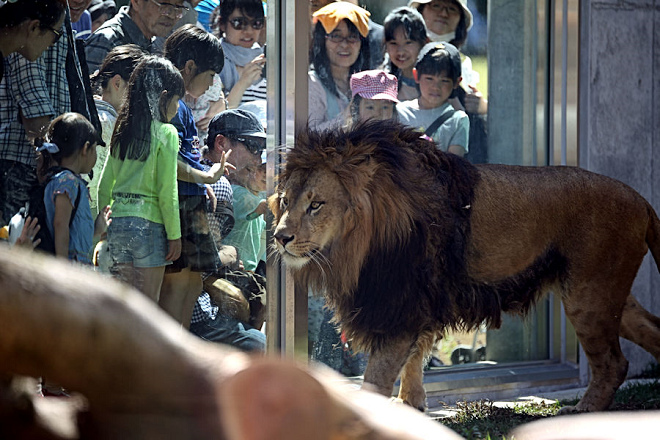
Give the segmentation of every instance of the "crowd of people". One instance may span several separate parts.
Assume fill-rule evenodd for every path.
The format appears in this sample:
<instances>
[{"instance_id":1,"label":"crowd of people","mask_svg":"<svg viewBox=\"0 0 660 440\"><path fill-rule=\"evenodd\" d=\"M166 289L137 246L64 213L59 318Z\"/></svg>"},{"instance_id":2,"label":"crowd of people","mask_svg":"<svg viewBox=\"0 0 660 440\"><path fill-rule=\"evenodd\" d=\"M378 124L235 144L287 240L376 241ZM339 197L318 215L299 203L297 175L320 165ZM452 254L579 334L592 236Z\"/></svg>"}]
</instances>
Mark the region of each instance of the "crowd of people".
<instances>
[{"instance_id":1,"label":"crowd of people","mask_svg":"<svg viewBox=\"0 0 660 440\"><path fill-rule=\"evenodd\" d=\"M24 227L17 244L38 246L38 228L51 234L55 256L105 272L143 292L183 326L204 339L236 345L247 350L264 351L265 339L262 330L265 295L266 225L265 130L266 120L265 31L267 8L263 0L131 0L119 8L115 0L0 0L0 226L7 225L22 211ZM370 12L353 1L310 0L309 126L313 129L334 129L370 119L397 120L418 129L444 151L484 162L487 100L479 93L470 58L460 52L473 20L465 0L415 0L390 12L382 24L373 22ZM37 187L43 192L44 218L37 225L26 205ZM310 329L318 329L328 318L310 308ZM244 301L233 296L232 288L242 292ZM237 299L231 308L224 298Z\"/></svg>"}]
</instances>

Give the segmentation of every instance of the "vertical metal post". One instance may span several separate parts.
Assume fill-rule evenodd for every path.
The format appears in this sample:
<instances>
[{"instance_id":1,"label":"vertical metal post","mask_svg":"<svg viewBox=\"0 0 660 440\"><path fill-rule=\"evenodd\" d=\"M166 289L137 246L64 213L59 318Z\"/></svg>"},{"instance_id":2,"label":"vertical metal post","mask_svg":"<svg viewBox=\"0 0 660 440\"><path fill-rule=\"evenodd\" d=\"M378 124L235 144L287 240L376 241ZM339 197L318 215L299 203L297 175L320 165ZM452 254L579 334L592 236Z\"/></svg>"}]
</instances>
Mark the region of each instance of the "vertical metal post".
<instances>
[{"instance_id":1,"label":"vertical metal post","mask_svg":"<svg viewBox=\"0 0 660 440\"><path fill-rule=\"evenodd\" d=\"M281 153L293 146L296 132L306 125L308 112L307 107L307 93L308 51L310 30L309 7L309 0L268 0L267 35L268 126L267 151L267 186L269 195L273 193L281 165L284 160ZM295 357L307 360L307 293L295 288L292 277L281 264L279 260L273 257L271 251L268 259L267 272L268 305L267 344L269 353L280 352L286 357ZM272 244L272 229L268 229L267 241Z\"/></svg>"}]
</instances>

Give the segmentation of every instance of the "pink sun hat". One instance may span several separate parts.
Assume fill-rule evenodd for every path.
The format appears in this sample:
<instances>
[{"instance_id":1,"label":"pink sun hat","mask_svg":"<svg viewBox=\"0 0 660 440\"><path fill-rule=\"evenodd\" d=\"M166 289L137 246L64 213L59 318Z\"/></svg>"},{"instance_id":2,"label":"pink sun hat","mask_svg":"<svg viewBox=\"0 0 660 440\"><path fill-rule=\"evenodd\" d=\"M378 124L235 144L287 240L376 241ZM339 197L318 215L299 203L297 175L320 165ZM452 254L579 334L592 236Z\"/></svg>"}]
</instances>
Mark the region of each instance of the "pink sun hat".
<instances>
[{"instance_id":1,"label":"pink sun hat","mask_svg":"<svg viewBox=\"0 0 660 440\"><path fill-rule=\"evenodd\" d=\"M366 99L375 99L386 100L398 103L398 80L395 76L382 70L366 70L352 74L350 81L350 87L352 92L352 96L358 95Z\"/></svg>"}]
</instances>

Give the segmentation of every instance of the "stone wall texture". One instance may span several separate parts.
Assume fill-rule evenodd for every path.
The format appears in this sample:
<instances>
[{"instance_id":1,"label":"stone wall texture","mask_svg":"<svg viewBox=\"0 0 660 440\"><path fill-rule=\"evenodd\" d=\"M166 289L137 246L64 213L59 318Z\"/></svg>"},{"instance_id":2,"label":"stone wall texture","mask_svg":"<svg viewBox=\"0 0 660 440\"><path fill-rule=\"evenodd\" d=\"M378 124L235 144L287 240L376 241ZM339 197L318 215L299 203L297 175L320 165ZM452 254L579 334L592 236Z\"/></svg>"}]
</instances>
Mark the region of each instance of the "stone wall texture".
<instances>
[{"instance_id":1,"label":"stone wall texture","mask_svg":"<svg viewBox=\"0 0 660 440\"><path fill-rule=\"evenodd\" d=\"M580 98L580 167L619 179L636 189L660 212L660 0L599 0L583 2L581 11ZM641 268L633 288L633 293L645 307L656 315L660 315L660 275L652 257L648 255ZM624 340L621 346L630 363L629 375L638 374L654 359L642 349Z\"/></svg>"}]
</instances>

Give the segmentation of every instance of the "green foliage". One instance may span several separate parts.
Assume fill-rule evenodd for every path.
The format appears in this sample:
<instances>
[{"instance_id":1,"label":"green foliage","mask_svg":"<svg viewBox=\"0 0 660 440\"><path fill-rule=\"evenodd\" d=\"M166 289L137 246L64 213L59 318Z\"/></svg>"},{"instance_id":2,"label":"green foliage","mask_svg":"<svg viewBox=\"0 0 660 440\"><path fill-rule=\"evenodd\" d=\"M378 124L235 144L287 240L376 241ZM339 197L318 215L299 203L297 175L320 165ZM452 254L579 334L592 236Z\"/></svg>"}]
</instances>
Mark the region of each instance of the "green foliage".
<instances>
[{"instance_id":1,"label":"green foliage","mask_svg":"<svg viewBox=\"0 0 660 440\"><path fill-rule=\"evenodd\" d=\"M437 419L438 421L456 432L468 440L484 439L499 440L514 440L505 436L519 425L543 418L552 417L557 415L561 407L576 405L579 398L546 404L542 403L517 403L510 407L500 407L487 400L483 400L471 402L458 402L456 406L457 414L451 417ZM660 379L644 383L632 383L625 385L618 390L610 411L660 410Z\"/></svg>"},{"instance_id":2,"label":"green foliage","mask_svg":"<svg viewBox=\"0 0 660 440\"><path fill-rule=\"evenodd\" d=\"M512 407L496 407L493 402L486 400L471 402L458 402L456 406L458 411L456 415L449 418L439 419L440 422L468 440L483 439L507 439L506 435L515 427L521 424L530 422L538 419L556 415L561 406L556 402L551 404L539 403L532 403L516 404Z\"/></svg>"},{"instance_id":3,"label":"green foliage","mask_svg":"<svg viewBox=\"0 0 660 440\"><path fill-rule=\"evenodd\" d=\"M654 362L652 362L647 365L647 367L635 378L644 378L649 379L660 378L660 364L658 364Z\"/></svg>"}]
</instances>

